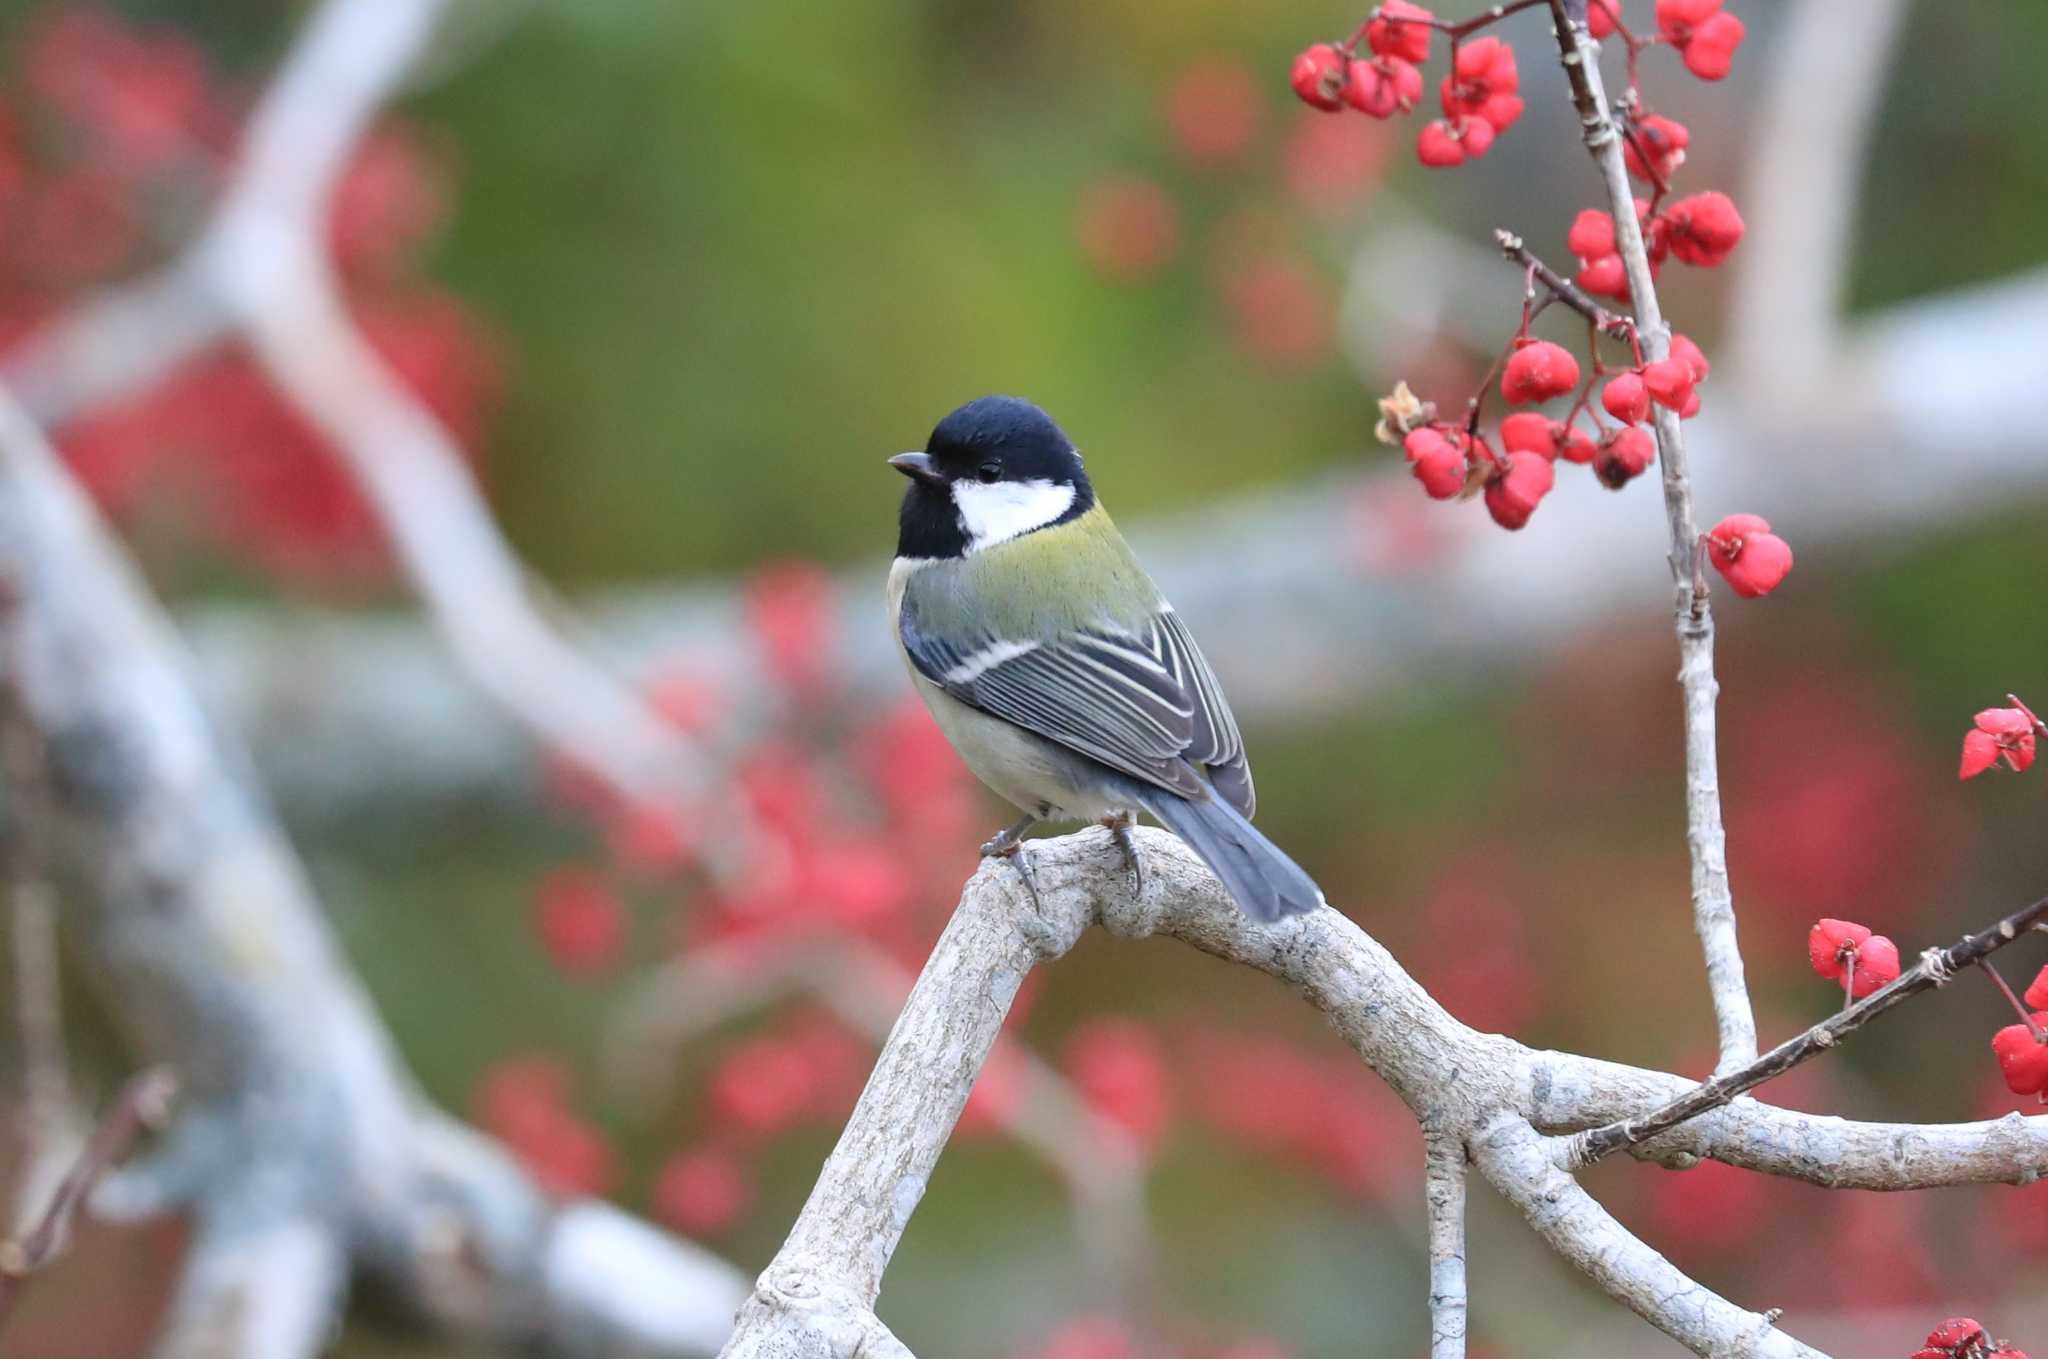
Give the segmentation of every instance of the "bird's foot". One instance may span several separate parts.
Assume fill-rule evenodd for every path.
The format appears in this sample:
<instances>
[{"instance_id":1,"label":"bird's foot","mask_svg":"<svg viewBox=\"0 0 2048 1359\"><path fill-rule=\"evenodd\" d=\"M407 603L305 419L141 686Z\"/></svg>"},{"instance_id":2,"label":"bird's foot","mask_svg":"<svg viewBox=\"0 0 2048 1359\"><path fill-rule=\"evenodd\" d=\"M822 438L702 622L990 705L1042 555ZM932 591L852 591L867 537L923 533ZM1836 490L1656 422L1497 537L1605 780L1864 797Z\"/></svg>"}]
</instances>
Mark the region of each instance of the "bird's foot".
<instances>
[{"instance_id":1,"label":"bird's foot","mask_svg":"<svg viewBox=\"0 0 2048 1359\"><path fill-rule=\"evenodd\" d=\"M1110 830L1123 853L1132 878L1134 897L1142 897L1145 885L1145 873L1142 857L1133 833L1135 819L1132 813L1123 811L1101 819L1101 824Z\"/></svg>"},{"instance_id":2,"label":"bird's foot","mask_svg":"<svg viewBox=\"0 0 2048 1359\"><path fill-rule=\"evenodd\" d=\"M1043 904L1039 894L1024 837L1040 820L1035 816L1028 816L999 832L979 848L983 857L998 857L1006 859L1015 867L1026 888L1035 909L1043 915Z\"/></svg>"}]
</instances>

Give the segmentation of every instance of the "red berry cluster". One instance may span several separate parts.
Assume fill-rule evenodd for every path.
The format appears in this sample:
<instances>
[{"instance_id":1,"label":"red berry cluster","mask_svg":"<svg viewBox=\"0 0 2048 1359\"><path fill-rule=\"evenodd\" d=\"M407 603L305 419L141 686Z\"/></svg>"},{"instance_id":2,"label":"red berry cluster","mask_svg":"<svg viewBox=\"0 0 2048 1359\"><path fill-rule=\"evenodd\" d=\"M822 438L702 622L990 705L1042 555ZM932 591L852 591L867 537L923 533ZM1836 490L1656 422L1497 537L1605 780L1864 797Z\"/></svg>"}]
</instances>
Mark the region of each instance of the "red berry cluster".
<instances>
[{"instance_id":1,"label":"red berry cluster","mask_svg":"<svg viewBox=\"0 0 2048 1359\"><path fill-rule=\"evenodd\" d=\"M2026 1359L2024 1353L2005 1340L1994 1340L1980 1323L1970 1318L1953 1318L1943 1322L1929 1334L1924 1345L1912 1355L1910 1359Z\"/></svg>"},{"instance_id":2,"label":"red berry cluster","mask_svg":"<svg viewBox=\"0 0 2048 1359\"><path fill-rule=\"evenodd\" d=\"M2023 772L2034 762L2040 740L2048 737L2048 726L2023 702L2015 696L2008 696L2010 706L1982 710L1973 718L1973 729L1964 737L1958 776L1965 781L2002 763L2013 772Z\"/></svg>"},{"instance_id":3,"label":"red berry cluster","mask_svg":"<svg viewBox=\"0 0 2048 1359\"><path fill-rule=\"evenodd\" d=\"M1437 19L1431 11L1408 0L1386 0L1347 41L1314 43L1295 58L1290 80L1297 97L1316 109L1334 112L1349 107L1380 120L1415 110L1424 96L1420 67L1428 60L1433 32L1444 31L1450 39L1450 66L1437 91L1444 116L1426 123L1417 136L1416 158L1427 167L1450 168L1484 155L1524 111L1514 50L1495 36L1470 37L1505 16L1498 10L1458 25ZM1709 81L1724 78L1745 32L1741 20L1722 10L1722 0L1657 0L1657 34L1638 37L1621 22L1619 0L1593 0L1588 17L1591 32L1602 39L1620 32L1628 45L1632 108L1640 105L1635 76L1640 52L1661 43L1674 48L1692 74ZM1684 154L1687 130L1668 119L1641 117L1631 135L1631 169L1660 185Z\"/></svg>"},{"instance_id":4,"label":"red berry cluster","mask_svg":"<svg viewBox=\"0 0 2048 1359\"><path fill-rule=\"evenodd\" d=\"M1822 918L1809 932L1809 961L1819 976L1842 983L1846 998L1862 999L1899 978L1901 970L1898 948L1888 937L1873 934L1868 927L1854 922Z\"/></svg>"},{"instance_id":5,"label":"red berry cluster","mask_svg":"<svg viewBox=\"0 0 2048 1359\"><path fill-rule=\"evenodd\" d=\"M1636 198L1635 207L1653 278L1659 274L1666 259L1675 255L1681 262L1694 267L1716 268L1728 258L1742 238L1745 226L1732 200L1724 192L1706 191L1680 199L1658 210L1648 199ZM1627 302L1631 296L1611 214L1590 208L1578 215L1566 236L1567 249L1581 264L1574 281L1588 293ZM1634 141L1628 143L1631 169L1642 176L1642 162L1634 156Z\"/></svg>"}]
</instances>

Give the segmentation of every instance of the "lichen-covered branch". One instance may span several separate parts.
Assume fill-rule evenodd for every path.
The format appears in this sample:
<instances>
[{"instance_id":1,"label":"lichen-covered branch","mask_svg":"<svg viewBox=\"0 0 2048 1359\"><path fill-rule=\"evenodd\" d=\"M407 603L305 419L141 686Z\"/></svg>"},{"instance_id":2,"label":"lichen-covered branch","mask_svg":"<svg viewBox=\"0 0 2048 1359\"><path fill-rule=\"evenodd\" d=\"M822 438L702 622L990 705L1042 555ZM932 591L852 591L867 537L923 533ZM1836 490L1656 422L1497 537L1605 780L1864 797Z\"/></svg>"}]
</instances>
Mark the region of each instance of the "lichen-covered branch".
<instances>
[{"instance_id":1,"label":"lichen-covered branch","mask_svg":"<svg viewBox=\"0 0 2048 1359\"><path fill-rule=\"evenodd\" d=\"M1462 1139L1426 1133L1424 1186L1427 1232L1431 1328L1430 1359L1465 1359L1469 1308L1466 1272L1466 1149Z\"/></svg>"},{"instance_id":2,"label":"lichen-covered branch","mask_svg":"<svg viewBox=\"0 0 2048 1359\"><path fill-rule=\"evenodd\" d=\"M1537 1132L1570 1132L1649 1112L1694 1086L1682 1078L1563 1053L1541 1052L1465 1027L1436 1004L1375 940L1334 909L1262 927L1247 921L1186 846L1163 832L1138 833L1147 868L1145 893L1134 899L1122 855L1105 831L1034 842L1035 907L1006 863L986 863L974 877L888 1038L876 1068L796 1225L743 1311L726 1356L851 1356L870 1332L882 1275L1027 969L1062 955L1093 922L1124 938L1168 934L1220 958L1264 970L1297 990L1394 1089L1431 1137L1439 1187L1454 1156L1470 1153L1556 1249L1673 1337L1705 1354L1812 1355L1765 1317L1714 1296L1620 1228L1579 1189L1565 1167L1566 1142ZM2048 1117L1946 1126L1860 1124L1737 1100L1640 1145L1637 1154L1681 1166L1700 1156L1827 1185L1897 1188L1970 1182L2028 1183L2048 1167ZM1431 1206L1445 1264L1452 1258L1447 1220Z\"/></svg>"}]
</instances>

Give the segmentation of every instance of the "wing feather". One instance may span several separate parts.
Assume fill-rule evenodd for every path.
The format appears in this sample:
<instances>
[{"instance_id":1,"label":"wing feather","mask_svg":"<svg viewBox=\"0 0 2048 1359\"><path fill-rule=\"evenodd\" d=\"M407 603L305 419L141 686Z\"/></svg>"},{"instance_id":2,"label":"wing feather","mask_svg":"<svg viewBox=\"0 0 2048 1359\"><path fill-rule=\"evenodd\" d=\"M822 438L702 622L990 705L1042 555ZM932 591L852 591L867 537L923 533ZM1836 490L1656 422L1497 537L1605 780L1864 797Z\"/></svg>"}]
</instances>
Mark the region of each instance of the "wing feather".
<instances>
[{"instance_id":1,"label":"wing feather","mask_svg":"<svg viewBox=\"0 0 2048 1359\"><path fill-rule=\"evenodd\" d=\"M904 645L918 671L952 696L1129 775L1197 800L1213 790L1248 816L1253 798L1241 738L1219 684L1184 625L1168 608L1156 613L1136 632L1110 626L1024 642L984 636L967 645L943 642L918 627L915 610L906 603L898 623Z\"/></svg>"}]
</instances>

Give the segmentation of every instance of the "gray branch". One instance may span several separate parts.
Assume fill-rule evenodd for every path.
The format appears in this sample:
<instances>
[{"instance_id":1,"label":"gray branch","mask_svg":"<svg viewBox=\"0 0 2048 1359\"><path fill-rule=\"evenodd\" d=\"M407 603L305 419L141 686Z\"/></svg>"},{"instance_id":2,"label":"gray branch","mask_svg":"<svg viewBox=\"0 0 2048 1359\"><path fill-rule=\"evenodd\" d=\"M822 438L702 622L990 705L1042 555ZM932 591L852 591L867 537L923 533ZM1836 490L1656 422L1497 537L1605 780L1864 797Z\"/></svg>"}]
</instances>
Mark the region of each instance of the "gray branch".
<instances>
[{"instance_id":1,"label":"gray branch","mask_svg":"<svg viewBox=\"0 0 2048 1359\"><path fill-rule=\"evenodd\" d=\"M1426 1133L1424 1190L1427 1226L1431 1328L1430 1359L1465 1359L1469 1306L1466 1270L1466 1148L1461 1138Z\"/></svg>"}]
</instances>

